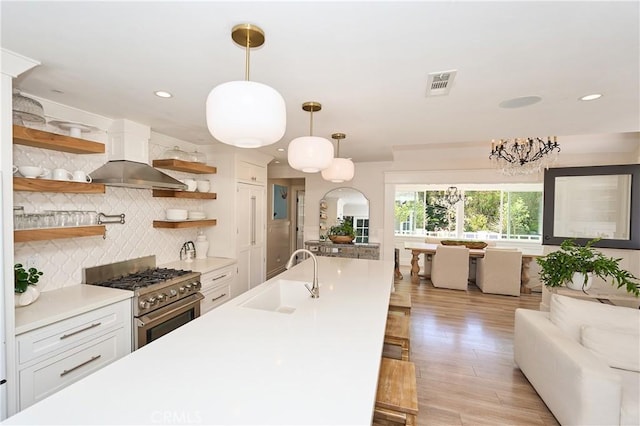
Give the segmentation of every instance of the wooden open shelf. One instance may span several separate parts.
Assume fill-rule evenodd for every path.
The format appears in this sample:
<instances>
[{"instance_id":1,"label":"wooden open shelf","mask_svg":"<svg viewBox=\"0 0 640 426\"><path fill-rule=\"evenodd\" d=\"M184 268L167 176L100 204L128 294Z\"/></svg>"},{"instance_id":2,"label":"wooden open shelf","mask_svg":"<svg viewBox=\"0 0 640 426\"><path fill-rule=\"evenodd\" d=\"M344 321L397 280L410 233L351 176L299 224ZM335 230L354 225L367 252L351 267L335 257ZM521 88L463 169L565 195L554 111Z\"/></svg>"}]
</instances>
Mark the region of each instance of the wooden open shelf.
<instances>
[{"instance_id":1,"label":"wooden open shelf","mask_svg":"<svg viewBox=\"0 0 640 426\"><path fill-rule=\"evenodd\" d=\"M153 227L155 228L178 229L185 228L202 227L215 226L218 221L215 219L204 219L202 220L194 220L176 221L154 220L153 223Z\"/></svg>"},{"instance_id":2,"label":"wooden open shelf","mask_svg":"<svg viewBox=\"0 0 640 426\"><path fill-rule=\"evenodd\" d=\"M13 125L13 143L33 147L78 154L100 154L105 153L105 145L101 143L95 142L73 137L25 127L17 125Z\"/></svg>"},{"instance_id":3,"label":"wooden open shelf","mask_svg":"<svg viewBox=\"0 0 640 426\"><path fill-rule=\"evenodd\" d=\"M155 167L178 171L199 174L214 174L218 171L216 168L202 163L198 163L179 160L173 159L161 159L159 160L153 160L152 164L154 168Z\"/></svg>"},{"instance_id":4,"label":"wooden open shelf","mask_svg":"<svg viewBox=\"0 0 640 426\"><path fill-rule=\"evenodd\" d=\"M209 192L209 193L172 190L153 189L153 197L168 197L172 198L193 199L200 199L213 200L217 198L217 194Z\"/></svg>"},{"instance_id":5,"label":"wooden open shelf","mask_svg":"<svg viewBox=\"0 0 640 426\"><path fill-rule=\"evenodd\" d=\"M106 231L105 225L97 225L93 226L71 227L48 228L19 230L14 230L14 242L24 242L57 239L94 236L104 236Z\"/></svg>"},{"instance_id":6,"label":"wooden open shelf","mask_svg":"<svg viewBox=\"0 0 640 426\"><path fill-rule=\"evenodd\" d=\"M15 191L45 192L68 193L91 194L105 194L105 185L96 183L87 183L67 181L63 181L44 179L13 177L13 187Z\"/></svg>"}]
</instances>

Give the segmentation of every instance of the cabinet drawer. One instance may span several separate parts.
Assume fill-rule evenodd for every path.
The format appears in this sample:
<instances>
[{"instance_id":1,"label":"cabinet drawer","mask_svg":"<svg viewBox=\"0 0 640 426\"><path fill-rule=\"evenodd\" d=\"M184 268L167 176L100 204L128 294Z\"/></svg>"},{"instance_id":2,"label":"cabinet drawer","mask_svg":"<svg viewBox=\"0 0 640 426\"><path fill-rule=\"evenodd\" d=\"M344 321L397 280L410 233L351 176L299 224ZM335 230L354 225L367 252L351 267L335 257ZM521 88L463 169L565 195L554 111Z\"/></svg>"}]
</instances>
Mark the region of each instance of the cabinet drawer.
<instances>
[{"instance_id":1,"label":"cabinet drawer","mask_svg":"<svg viewBox=\"0 0 640 426\"><path fill-rule=\"evenodd\" d=\"M19 370L19 379L20 411L37 402L112 362L128 353L127 347L128 343L125 335L125 331L121 329L100 337L90 342L24 369Z\"/></svg>"},{"instance_id":2,"label":"cabinet drawer","mask_svg":"<svg viewBox=\"0 0 640 426\"><path fill-rule=\"evenodd\" d=\"M118 328L123 328L126 322L131 322L131 300L124 301L101 308L76 316L52 324L17 336L18 363L23 364L41 357L48 357L81 344Z\"/></svg>"},{"instance_id":3,"label":"cabinet drawer","mask_svg":"<svg viewBox=\"0 0 640 426\"><path fill-rule=\"evenodd\" d=\"M221 285L230 283L233 280L236 266L232 265L224 268L202 274L200 279L202 286L202 291L205 291Z\"/></svg>"},{"instance_id":4,"label":"cabinet drawer","mask_svg":"<svg viewBox=\"0 0 640 426\"><path fill-rule=\"evenodd\" d=\"M208 312L227 301L231 298L230 292L231 288L230 283L225 285L221 285L201 292L203 294L204 298L201 303L201 314Z\"/></svg>"}]
</instances>

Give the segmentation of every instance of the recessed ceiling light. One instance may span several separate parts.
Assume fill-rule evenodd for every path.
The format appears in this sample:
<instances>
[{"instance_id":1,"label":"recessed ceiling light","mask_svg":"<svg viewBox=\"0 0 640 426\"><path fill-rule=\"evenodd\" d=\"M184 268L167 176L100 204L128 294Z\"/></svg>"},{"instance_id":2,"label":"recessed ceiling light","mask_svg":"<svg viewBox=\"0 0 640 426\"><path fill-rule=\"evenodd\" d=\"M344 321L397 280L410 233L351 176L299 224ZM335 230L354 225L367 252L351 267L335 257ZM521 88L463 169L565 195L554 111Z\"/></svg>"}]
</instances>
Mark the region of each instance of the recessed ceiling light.
<instances>
[{"instance_id":1,"label":"recessed ceiling light","mask_svg":"<svg viewBox=\"0 0 640 426\"><path fill-rule=\"evenodd\" d=\"M286 150L283 148L278 148L277 151L279 152L283 152Z\"/></svg>"},{"instance_id":2,"label":"recessed ceiling light","mask_svg":"<svg viewBox=\"0 0 640 426\"><path fill-rule=\"evenodd\" d=\"M173 95L171 93L164 91L155 91L154 94L159 97L164 98L171 98Z\"/></svg>"},{"instance_id":3,"label":"recessed ceiling light","mask_svg":"<svg viewBox=\"0 0 640 426\"><path fill-rule=\"evenodd\" d=\"M527 96L523 97L515 98L511 99L500 102L499 107L504 108L519 108L529 106L539 102L543 99L538 96Z\"/></svg>"},{"instance_id":4,"label":"recessed ceiling light","mask_svg":"<svg viewBox=\"0 0 640 426\"><path fill-rule=\"evenodd\" d=\"M578 99L584 101L589 101L598 99L602 97L602 94L591 94L583 96L582 97Z\"/></svg>"}]
</instances>

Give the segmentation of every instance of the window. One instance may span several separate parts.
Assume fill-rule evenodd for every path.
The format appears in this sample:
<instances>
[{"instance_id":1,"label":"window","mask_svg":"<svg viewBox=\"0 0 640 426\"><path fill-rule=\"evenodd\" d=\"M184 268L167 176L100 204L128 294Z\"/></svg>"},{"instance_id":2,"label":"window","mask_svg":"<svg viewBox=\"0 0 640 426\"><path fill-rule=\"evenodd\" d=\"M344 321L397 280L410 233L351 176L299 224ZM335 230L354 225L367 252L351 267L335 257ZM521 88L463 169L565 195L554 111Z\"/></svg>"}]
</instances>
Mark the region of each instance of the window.
<instances>
[{"instance_id":1,"label":"window","mask_svg":"<svg viewBox=\"0 0 640 426\"><path fill-rule=\"evenodd\" d=\"M395 199L395 235L431 236L470 239L489 239L541 241L542 225L542 184L534 184L472 185L457 185L463 196L463 200L451 204L446 200L445 191L449 185L409 185L397 188Z\"/></svg>"}]
</instances>

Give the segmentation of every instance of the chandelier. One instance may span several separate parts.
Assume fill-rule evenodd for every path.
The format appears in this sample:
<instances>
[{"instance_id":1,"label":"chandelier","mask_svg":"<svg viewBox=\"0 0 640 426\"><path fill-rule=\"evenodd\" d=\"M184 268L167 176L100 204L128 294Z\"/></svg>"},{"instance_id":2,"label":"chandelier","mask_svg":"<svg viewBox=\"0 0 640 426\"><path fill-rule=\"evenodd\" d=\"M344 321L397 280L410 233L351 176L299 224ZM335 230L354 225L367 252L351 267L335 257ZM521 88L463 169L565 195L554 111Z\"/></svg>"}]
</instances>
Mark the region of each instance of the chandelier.
<instances>
[{"instance_id":1,"label":"chandelier","mask_svg":"<svg viewBox=\"0 0 640 426\"><path fill-rule=\"evenodd\" d=\"M453 206L463 199L463 194L458 188L454 186L450 186L445 190L442 198L440 198L439 203L448 205L449 207Z\"/></svg>"},{"instance_id":2,"label":"chandelier","mask_svg":"<svg viewBox=\"0 0 640 426\"><path fill-rule=\"evenodd\" d=\"M322 179L336 183L340 183L352 180L354 176L354 164L350 158L340 158L340 140L347 136L343 133L334 133L331 138L337 141L337 149L335 158L333 158L332 163L329 167L321 171Z\"/></svg>"},{"instance_id":3,"label":"chandelier","mask_svg":"<svg viewBox=\"0 0 640 426\"><path fill-rule=\"evenodd\" d=\"M502 139L498 142L492 141L491 150L489 157L495 167L506 175L513 175L538 173L544 169L546 169L557 160L560 147L554 135L552 143L551 137L547 137L547 142L540 138L528 138Z\"/></svg>"},{"instance_id":4,"label":"chandelier","mask_svg":"<svg viewBox=\"0 0 640 426\"><path fill-rule=\"evenodd\" d=\"M209 94L206 101L206 120L209 131L217 140L226 144L242 148L257 148L275 143L283 137L286 126L286 107L283 97L274 89L262 83L249 81L249 69L250 49L260 47L265 39L263 30L253 24L239 24L232 29L232 38L235 43L245 48L245 80L228 82L216 86Z\"/></svg>"}]
</instances>

